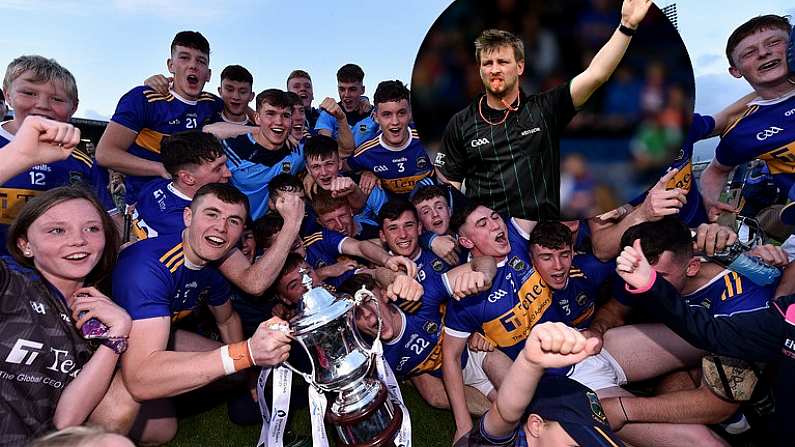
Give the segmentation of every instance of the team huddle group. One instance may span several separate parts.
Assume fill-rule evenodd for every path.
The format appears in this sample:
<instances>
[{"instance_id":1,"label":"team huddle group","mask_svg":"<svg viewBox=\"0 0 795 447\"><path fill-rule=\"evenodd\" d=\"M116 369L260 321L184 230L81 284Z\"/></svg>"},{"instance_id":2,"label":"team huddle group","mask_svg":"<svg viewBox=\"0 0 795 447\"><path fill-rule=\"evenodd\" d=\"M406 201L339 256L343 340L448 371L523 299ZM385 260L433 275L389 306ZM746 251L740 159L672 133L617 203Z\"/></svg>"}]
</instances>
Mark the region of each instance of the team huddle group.
<instances>
[{"instance_id":1,"label":"team huddle group","mask_svg":"<svg viewBox=\"0 0 795 447\"><path fill-rule=\"evenodd\" d=\"M452 148L444 148L435 163L413 127L409 89L399 80L381 81L369 100L361 67L347 63L336 72L340 101L328 97L314 109L311 76L297 69L286 80L287 91L268 89L254 96L252 73L237 64L223 69L217 96L203 91L210 78L210 44L199 32L183 31L174 36L167 65L171 76L154 75L122 97L93 155L78 149L80 131L68 123L79 102L74 76L52 59L24 55L9 63L2 90L15 116L0 124L0 255L0 445L23 445L52 430L85 425L102 427L103 431L68 429L37 441L40 445L93 435L101 445L130 445L119 433L143 444L163 444L176 436L177 420L173 397L189 394L226 395L231 420L240 424L262 421L253 388L259 368L309 362L283 326L300 313L306 278L336 294L369 288L380 300L358 306L354 320L360 333L375 338L381 315L384 358L404 386L413 386L430 406L453 410L456 445L725 446L758 435L784 446L793 434L795 353L795 277L785 250L775 245L757 245L749 254L785 270L779 281L760 285L716 260L739 240L735 230L717 223L719 214L738 212L717 200L731 168L756 158L765 159L785 202L793 171L790 126L795 95L785 57L791 27L785 17L762 15L734 31L727 48L732 74L745 78L756 91L712 117L696 115L683 150L659 182L630 205L583 221L529 220L501 208L443 176ZM509 33L490 30L476 51L489 104L520 76L524 61ZM716 134L724 136L716 157L697 185L690 161L694 141ZM612 39L627 44L650 2L625 0L620 27ZM555 91L568 112L560 129L593 92L577 79ZM522 96L502 101L507 127ZM414 430L414 445L424 446L421 432ZM499 126L481 114L482 126ZM485 74L501 70L497 82Z\"/></svg>"}]
</instances>

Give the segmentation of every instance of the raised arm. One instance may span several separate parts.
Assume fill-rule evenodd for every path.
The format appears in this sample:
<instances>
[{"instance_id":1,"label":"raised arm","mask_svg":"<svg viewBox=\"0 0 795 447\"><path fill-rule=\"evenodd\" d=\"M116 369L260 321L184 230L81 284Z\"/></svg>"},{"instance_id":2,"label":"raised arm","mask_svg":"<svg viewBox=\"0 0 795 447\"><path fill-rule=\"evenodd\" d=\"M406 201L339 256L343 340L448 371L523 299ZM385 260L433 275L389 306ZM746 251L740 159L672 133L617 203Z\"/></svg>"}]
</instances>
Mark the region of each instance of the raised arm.
<instances>
[{"instance_id":1,"label":"raised arm","mask_svg":"<svg viewBox=\"0 0 795 447\"><path fill-rule=\"evenodd\" d=\"M584 72L578 75L571 81L570 92L575 109L581 108L592 94L609 79L624 55L632 37L617 29L605 45L600 49ZM624 0L621 11L621 25L634 31L645 16L651 4L651 0Z\"/></svg>"},{"instance_id":2,"label":"raised arm","mask_svg":"<svg viewBox=\"0 0 795 447\"><path fill-rule=\"evenodd\" d=\"M162 164L158 162L144 159L128 153L128 149L135 141L138 134L134 131L111 120L97 145L96 152L96 160L101 166L112 169L125 174L139 176L159 176L165 178L170 178Z\"/></svg>"},{"instance_id":3,"label":"raised arm","mask_svg":"<svg viewBox=\"0 0 795 447\"><path fill-rule=\"evenodd\" d=\"M720 164L714 157L710 163L701 175L699 188L704 204L705 209L709 209L716 206L720 199L720 195L727 183L728 179L733 167Z\"/></svg>"},{"instance_id":4,"label":"raised arm","mask_svg":"<svg viewBox=\"0 0 795 447\"><path fill-rule=\"evenodd\" d=\"M264 254L251 265L248 260L237 248L219 265L219 269L226 278L242 290L253 295L261 295L275 281L299 232L304 213L304 200L298 196L293 194L281 194L275 204L277 210L284 220L284 225L271 246Z\"/></svg>"}]
</instances>

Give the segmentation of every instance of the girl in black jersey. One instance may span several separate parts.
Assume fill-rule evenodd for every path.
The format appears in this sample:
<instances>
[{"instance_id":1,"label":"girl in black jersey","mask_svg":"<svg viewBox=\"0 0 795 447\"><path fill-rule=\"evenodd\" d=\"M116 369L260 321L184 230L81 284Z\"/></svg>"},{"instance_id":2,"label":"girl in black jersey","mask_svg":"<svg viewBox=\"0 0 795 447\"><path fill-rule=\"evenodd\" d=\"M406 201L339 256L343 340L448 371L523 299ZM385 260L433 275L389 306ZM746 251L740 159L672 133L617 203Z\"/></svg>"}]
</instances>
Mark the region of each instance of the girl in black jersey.
<instances>
[{"instance_id":1,"label":"girl in black jersey","mask_svg":"<svg viewBox=\"0 0 795 447\"><path fill-rule=\"evenodd\" d=\"M120 354L125 348L132 322L126 312L92 286L110 273L118 251L119 239L114 224L91 193L75 187L63 187L50 190L29 201L11 225L6 245L13 258L0 259L0 362L0 415L0 445L18 445L48 429L83 424L106 395ZM79 141L80 131L69 124L51 121L37 116L28 116L12 141L0 153L0 183L30 167L66 158ZM98 327L103 324L99 347L92 346L80 333L84 325Z\"/></svg>"}]
</instances>

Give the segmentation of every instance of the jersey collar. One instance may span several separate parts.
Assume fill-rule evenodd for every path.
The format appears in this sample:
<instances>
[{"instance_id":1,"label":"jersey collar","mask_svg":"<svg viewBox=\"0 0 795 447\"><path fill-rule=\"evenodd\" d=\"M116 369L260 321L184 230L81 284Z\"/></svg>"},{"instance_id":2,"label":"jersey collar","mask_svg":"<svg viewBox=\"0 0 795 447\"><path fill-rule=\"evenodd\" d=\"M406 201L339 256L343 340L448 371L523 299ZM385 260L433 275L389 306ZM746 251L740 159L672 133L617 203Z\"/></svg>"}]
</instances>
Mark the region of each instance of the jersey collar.
<instances>
[{"instance_id":1,"label":"jersey collar","mask_svg":"<svg viewBox=\"0 0 795 447\"><path fill-rule=\"evenodd\" d=\"M177 99L186 104L191 105L196 105L197 101L193 100L189 100L179 95L175 90L171 89L168 91Z\"/></svg>"},{"instance_id":2,"label":"jersey collar","mask_svg":"<svg viewBox=\"0 0 795 447\"><path fill-rule=\"evenodd\" d=\"M175 195L180 198L187 201L192 201L192 198L189 197L177 189L174 185L173 181L167 185L167 189Z\"/></svg>"}]
</instances>

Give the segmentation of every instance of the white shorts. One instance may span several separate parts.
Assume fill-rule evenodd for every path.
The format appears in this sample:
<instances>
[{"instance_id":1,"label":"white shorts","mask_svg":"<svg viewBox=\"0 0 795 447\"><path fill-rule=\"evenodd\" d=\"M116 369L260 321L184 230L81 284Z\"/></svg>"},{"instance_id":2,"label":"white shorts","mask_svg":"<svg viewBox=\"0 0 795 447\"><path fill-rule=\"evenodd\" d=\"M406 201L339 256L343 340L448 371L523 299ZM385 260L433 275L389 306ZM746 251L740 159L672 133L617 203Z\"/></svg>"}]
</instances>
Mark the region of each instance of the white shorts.
<instances>
[{"instance_id":1,"label":"white shorts","mask_svg":"<svg viewBox=\"0 0 795 447\"><path fill-rule=\"evenodd\" d=\"M468 355L467 363L463 370L463 379L464 385L472 386L482 393L484 396L488 397L489 393L495 389L493 385L487 377L483 368L483 362L488 352L483 351L475 352L471 350L467 347Z\"/></svg>"},{"instance_id":2,"label":"white shorts","mask_svg":"<svg viewBox=\"0 0 795 447\"><path fill-rule=\"evenodd\" d=\"M607 350L602 349L600 353L589 357L582 361L574 365L567 376L594 391L596 391L607 388L621 386L627 383L626 375L622 368L614 358Z\"/></svg>"}]
</instances>

